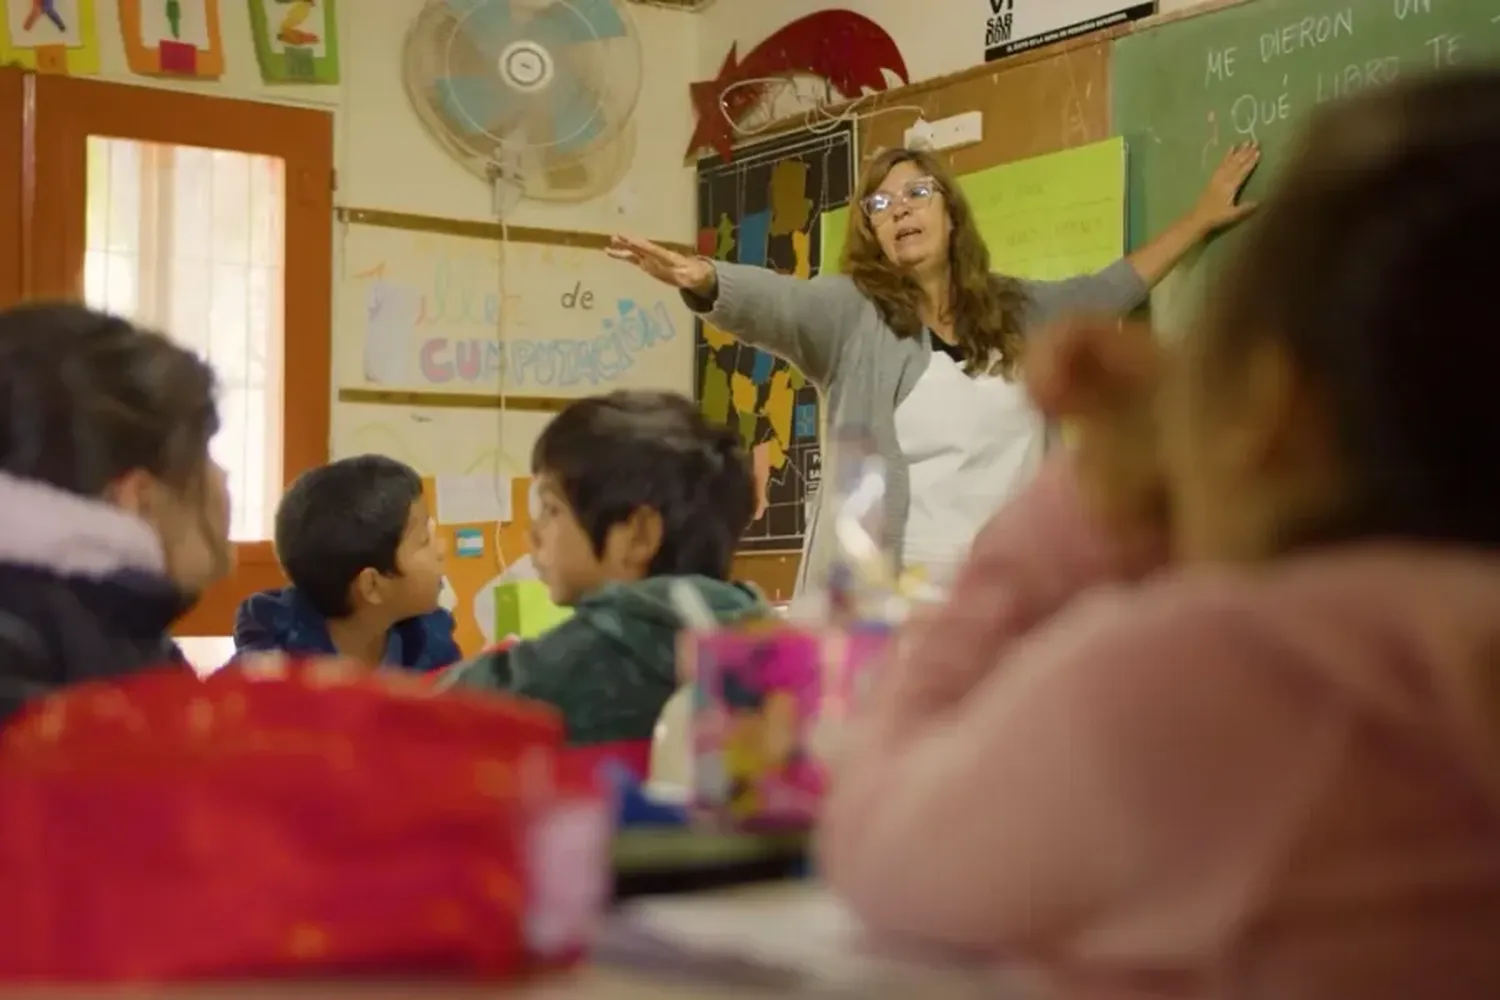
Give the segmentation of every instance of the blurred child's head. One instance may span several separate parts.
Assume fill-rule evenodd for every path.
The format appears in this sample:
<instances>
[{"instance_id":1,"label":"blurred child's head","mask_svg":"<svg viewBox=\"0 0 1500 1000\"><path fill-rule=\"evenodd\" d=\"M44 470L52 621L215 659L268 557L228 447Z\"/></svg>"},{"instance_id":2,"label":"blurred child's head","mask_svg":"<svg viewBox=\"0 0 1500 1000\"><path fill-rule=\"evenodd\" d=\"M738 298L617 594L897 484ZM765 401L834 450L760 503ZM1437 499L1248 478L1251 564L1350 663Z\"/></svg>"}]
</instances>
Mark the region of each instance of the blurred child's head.
<instances>
[{"instance_id":1,"label":"blurred child's head","mask_svg":"<svg viewBox=\"0 0 1500 1000\"><path fill-rule=\"evenodd\" d=\"M1472 71L1411 82L1329 107L1315 117L1298 152L1263 204L1229 270L1212 289L1204 323L1187 338L1169 370L1161 414L1176 542L1181 556L1194 559L1255 559L1308 545L1375 537L1500 548L1500 421L1495 414L1500 377L1500 277L1491 243L1500 225L1500 72Z\"/></svg>"},{"instance_id":2,"label":"blurred child's head","mask_svg":"<svg viewBox=\"0 0 1500 1000\"><path fill-rule=\"evenodd\" d=\"M359 614L391 623L436 610L442 583L443 552L431 522L419 475L405 464L383 456L365 455L336 461L304 473L291 485L278 506L275 523L275 547L286 576L325 618L344 619Z\"/></svg>"},{"instance_id":3,"label":"blurred child's head","mask_svg":"<svg viewBox=\"0 0 1500 1000\"><path fill-rule=\"evenodd\" d=\"M229 538L229 500L225 472L210 456L209 445L219 426L213 370L202 359L160 334L138 328L126 320L70 304L24 306L0 313L0 471L118 506L147 522L160 539L168 573L185 595L194 595L229 571L233 560Z\"/></svg>"},{"instance_id":4,"label":"blurred child's head","mask_svg":"<svg viewBox=\"0 0 1500 1000\"><path fill-rule=\"evenodd\" d=\"M605 583L636 581L650 576L695 575L727 580L737 542L753 516L756 499L750 464L737 436L726 428L709 425L694 403L674 393L620 390L573 403L547 426L534 447L532 458L535 500L532 521L533 559L555 602L568 605Z\"/></svg>"}]
</instances>

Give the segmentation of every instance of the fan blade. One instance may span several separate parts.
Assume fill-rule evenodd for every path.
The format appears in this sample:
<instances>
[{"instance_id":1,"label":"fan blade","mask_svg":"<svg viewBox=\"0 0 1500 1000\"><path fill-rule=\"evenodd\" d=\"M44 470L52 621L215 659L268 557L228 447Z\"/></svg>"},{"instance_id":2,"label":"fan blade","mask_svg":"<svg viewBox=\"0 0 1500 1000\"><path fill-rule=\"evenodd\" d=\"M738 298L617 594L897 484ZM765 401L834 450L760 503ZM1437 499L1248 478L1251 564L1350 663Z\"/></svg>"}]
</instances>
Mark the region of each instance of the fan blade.
<instances>
[{"instance_id":1,"label":"fan blade","mask_svg":"<svg viewBox=\"0 0 1500 1000\"><path fill-rule=\"evenodd\" d=\"M492 77L467 77L441 77L434 82L439 104L448 120L472 134L493 134L500 130L497 126L520 112L526 99Z\"/></svg>"},{"instance_id":2,"label":"fan blade","mask_svg":"<svg viewBox=\"0 0 1500 1000\"><path fill-rule=\"evenodd\" d=\"M497 62L506 46L514 39L515 33L509 0L446 0L449 9L459 21L461 33L491 62Z\"/></svg>"},{"instance_id":3,"label":"fan blade","mask_svg":"<svg viewBox=\"0 0 1500 1000\"><path fill-rule=\"evenodd\" d=\"M591 143L603 129L598 101L576 74L564 67L560 67L544 98L550 109L551 129L554 140L552 148L565 152L576 152Z\"/></svg>"},{"instance_id":4,"label":"fan blade","mask_svg":"<svg viewBox=\"0 0 1500 1000\"><path fill-rule=\"evenodd\" d=\"M525 35L544 45L557 46L577 44L627 36L627 28L625 22L610 0L568 0L551 4L529 21L523 30Z\"/></svg>"}]
</instances>

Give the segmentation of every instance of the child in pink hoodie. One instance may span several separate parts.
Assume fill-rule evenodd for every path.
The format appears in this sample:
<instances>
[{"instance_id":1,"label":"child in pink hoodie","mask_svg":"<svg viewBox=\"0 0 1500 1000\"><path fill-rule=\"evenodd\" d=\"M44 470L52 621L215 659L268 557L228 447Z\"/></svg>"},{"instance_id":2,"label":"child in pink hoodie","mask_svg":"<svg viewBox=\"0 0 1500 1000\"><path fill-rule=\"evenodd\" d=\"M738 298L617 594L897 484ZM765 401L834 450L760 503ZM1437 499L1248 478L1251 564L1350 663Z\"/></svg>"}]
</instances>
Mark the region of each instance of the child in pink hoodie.
<instances>
[{"instance_id":1,"label":"child in pink hoodie","mask_svg":"<svg viewBox=\"0 0 1500 1000\"><path fill-rule=\"evenodd\" d=\"M876 932L1037 966L1064 996L1162 995L1279 1000L1461 1000L1500 997L1500 330L1492 238L1500 229L1500 72L1440 76L1365 96L1321 113L1215 287L1203 321L1168 357L1155 357L1148 330L1077 325L1037 343L1027 374L1039 404L1081 426L1083 440L986 528L946 608L918 624L857 727L825 811L820 850L825 879Z\"/></svg>"}]
</instances>

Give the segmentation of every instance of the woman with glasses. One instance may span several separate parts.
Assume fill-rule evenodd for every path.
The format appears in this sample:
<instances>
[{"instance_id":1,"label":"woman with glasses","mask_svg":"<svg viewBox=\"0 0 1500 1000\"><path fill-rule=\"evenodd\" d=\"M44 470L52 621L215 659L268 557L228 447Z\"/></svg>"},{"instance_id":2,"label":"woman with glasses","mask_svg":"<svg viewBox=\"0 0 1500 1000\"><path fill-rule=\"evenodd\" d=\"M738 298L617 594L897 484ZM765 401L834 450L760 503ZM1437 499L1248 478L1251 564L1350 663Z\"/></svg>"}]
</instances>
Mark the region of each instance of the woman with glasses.
<instances>
[{"instance_id":1,"label":"woman with glasses","mask_svg":"<svg viewBox=\"0 0 1500 1000\"><path fill-rule=\"evenodd\" d=\"M651 242L617 235L607 253L680 290L689 306L717 328L789 360L820 388L830 427L857 429L868 435L888 466L884 541L905 567L945 589L986 519L1033 476L1046 445L1046 426L1015 377L1027 334L1069 313L1124 314L1143 302L1150 289L1208 235L1236 223L1251 209L1238 198L1260 155L1252 144L1233 148L1219 165L1194 209L1150 243L1097 273L1055 282L1032 281L991 273L989 255L967 198L939 157L923 150L899 149L882 152L864 170L857 211L852 214L840 273L805 281L756 267L681 255ZM820 505L807 535L798 588L820 578L834 543Z\"/></svg>"}]
</instances>

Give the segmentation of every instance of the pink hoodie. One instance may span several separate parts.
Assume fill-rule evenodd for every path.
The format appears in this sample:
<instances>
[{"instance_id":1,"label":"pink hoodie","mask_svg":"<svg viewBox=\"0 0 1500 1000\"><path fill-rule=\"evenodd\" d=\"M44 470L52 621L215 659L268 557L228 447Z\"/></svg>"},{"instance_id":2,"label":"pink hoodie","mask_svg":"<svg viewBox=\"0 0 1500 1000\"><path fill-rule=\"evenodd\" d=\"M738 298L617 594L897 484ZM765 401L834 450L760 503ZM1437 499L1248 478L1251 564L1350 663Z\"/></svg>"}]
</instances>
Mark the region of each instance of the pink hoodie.
<instances>
[{"instance_id":1,"label":"pink hoodie","mask_svg":"<svg viewBox=\"0 0 1500 1000\"><path fill-rule=\"evenodd\" d=\"M916 629L856 728L824 817L820 851L827 882L878 932L1037 965L1068 995L1116 996L1131 988L1193 997L1355 1000L1500 998L1500 558L1432 548L1352 547L1256 567L1185 569L1139 584L1084 514L1067 467L1055 465L984 530L947 606Z\"/></svg>"}]
</instances>

